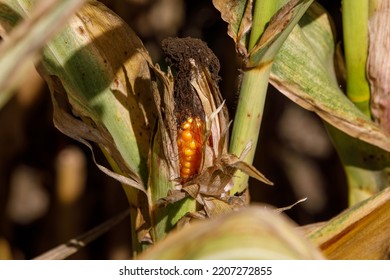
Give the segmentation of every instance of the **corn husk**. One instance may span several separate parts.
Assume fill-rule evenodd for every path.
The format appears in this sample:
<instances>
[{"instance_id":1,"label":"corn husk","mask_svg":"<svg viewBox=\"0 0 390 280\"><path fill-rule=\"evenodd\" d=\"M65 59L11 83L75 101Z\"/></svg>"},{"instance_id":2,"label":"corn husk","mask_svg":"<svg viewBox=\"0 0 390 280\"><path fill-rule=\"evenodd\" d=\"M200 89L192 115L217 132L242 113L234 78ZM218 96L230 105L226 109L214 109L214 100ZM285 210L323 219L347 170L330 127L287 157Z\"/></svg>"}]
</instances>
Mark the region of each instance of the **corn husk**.
<instances>
[{"instance_id":1,"label":"corn husk","mask_svg":"<svg viewBox=\"0 0 390 280\"><path fill-rule=\"evenodd\" d=\"M176 185L176 189L171 189L167 197L161 197L157 203L160 208L176 202L188 196L197 201L198 216L191 211L187 214L192 217L211 217L245 205L245 199L236 197L233 199L229 194L234 174L238 170L242 170L257 179L269 184L273 184L251 165L245 163L242 158L251 147L247 148L240 157L227 153L229 123L227 111L218 88L218 77L219 63L213 53L200 40L188 38L182 39L170 39L163 42L165 50L179 69L174 83L182 83L188 87L187 91L199 99L201 111L199 114L204 116L205 125L202 163L198 174L183 184ZM174 101L176 106L181 106L180 92L175 94L179 97ZM172 111L164 110L169 113L167 117L176 114ZM172 132L173 137L177 137L175 127ZM179 79L188 79L183 82ZM193 98L186 96L182 98ZM186 61L185 66L182 61Z\"/></svg>"}]
</instances>

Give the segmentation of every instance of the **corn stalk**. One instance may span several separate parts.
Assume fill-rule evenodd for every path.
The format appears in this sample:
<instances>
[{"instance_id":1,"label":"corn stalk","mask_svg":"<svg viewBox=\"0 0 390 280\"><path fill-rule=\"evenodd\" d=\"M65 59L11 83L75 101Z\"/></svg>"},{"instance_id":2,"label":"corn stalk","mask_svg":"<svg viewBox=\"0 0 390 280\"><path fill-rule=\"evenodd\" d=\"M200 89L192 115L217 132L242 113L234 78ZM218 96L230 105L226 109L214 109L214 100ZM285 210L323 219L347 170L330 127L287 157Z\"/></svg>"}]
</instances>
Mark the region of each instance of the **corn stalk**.
<instances>
[{"instance_id":1,"label":"corn stalk","mask_svg":"<svg viewBox=\"0 0 390 280\"><path fill-rule=\"evenodd\" d=\"M233 154L239 155L249 143L251 147L244 160L251 165L253 161L260 129L268 84L269 76L274 59L283 43L291 31L313 1L252 1L220 1L214 0L213 2L216 8L221 11L222 18L229 23L228 34L232 37L236 44L236 48L238 53L243 56L243 66L244 74L240 91L236 114L233 124L233 131L229 151ZM231 191L232 194L244 191L247 187L249 176L238 172L235 179L234 186Z\"/></svg>"}]
</instances>

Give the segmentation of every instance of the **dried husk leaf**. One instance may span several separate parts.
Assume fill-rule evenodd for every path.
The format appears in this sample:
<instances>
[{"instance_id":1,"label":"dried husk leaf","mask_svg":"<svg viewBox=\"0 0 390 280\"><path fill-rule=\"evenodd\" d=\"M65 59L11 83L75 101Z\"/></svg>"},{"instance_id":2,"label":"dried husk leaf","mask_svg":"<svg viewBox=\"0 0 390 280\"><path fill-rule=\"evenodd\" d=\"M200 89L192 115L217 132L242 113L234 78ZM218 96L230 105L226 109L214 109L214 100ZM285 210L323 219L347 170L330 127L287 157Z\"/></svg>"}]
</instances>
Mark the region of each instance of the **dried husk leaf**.
<instances>
[{"instance_id":1,"label":"dried husk leaf","mask_svg":"<svg viewBox=\"0 0 390 280\"><path fill-rule=\"evenodd\" d=\"M241 54L245 59L245 67L248 68L256 67L260 64L268 63L273 60L281 45L287 37L291 30L295 25L313 1L311 0L292 0L287 2L271 19L260 39L250 51L248 51L248 44L247 35L252 26L253 1L227 1L213 0L213 4L221 13L222 19L228 23L228 33L233 39L236 44L237 52Z\"/></svg>"},{"instance_id":2,"label":"dried husk leaf","mask_svg":"<svg viewBox=\"0 0 390 280\"><path fill-rule=\"evenodd\" d=\"M157 205L166 205L182 198L183 191L196 200L202 207L201 211L206 214L211 213L216 214L218 209L222 209L221 213L225 212L225 208L214 205L217 199L220 199L220 205L230 205L230 209L234 209L238 206L229 199L228 191L231 187L234 174L239 169L266 183L270 183L262 174L253 167L245 163L236 156L228 154L227 150L228 142L228 128L229 124L227 110L221 96L217 83L218 79L217 73L219 69L219 64L213 53L209 50L205 44L198 40L189 38L179 39L174 39L170 38L163 43L164 48L171 59L179 69L176 78L175 83L180 83L181 87L175 90L184 90L186 95L182 98L191 100L189 93L195 94L199 99L203 111L199 114L204 116L206 124L203 141L204 145L203 152L203 160L198 174L184 183L181 189L172 190L168 196L159 200ZM181 99L182 93L176 92L175 106L181 106Z\"/></svg>"},{"instance_id":3,"label":"dried husk leaf","mask_svg":"<svg viewBox=\"0 0 390 280\"><path fill-rule=\"evenodd\" d=\"M389 259L390 255L390 187L347 210L324 224L314 228L311 232L307 233L308 238L321 249L326 257L330 259Z\"/></svg>"},{"instance_id":4,"label":"dried husk leaf","mask_svg":"<svg viewBox=\"0 0 390 280\"><path fill-rule=\"evenodd\" d=\"M178 161L173 159L177 158L178 152L178 148L176 144L177 134L176 126L176 120L174 114L173 83L174 85L172 73L169 68L167 74L163 73L158 67L153 68L154 74L152 78L153 86L153 96L157 111L158 122L157 123L157 129L154 137L161 137L157 141L153 141L153 145L159 145L162 152L157 152L164 162L165 166L163 168L166 173L165 177L167 177L171 181L179 177L179 168ZM151 166L151 172L156 170Z\"/></svg>"},{"instance_id":5,"label":"dried husk leaf","mask_svg":"<svg viewBox=\"0 0 390 280\"><path fill-rule=\"evenodd\" d=\"M390 132L390 51L390 25L388 24L390 19L390 1L382 0L375 1L375 8L369 19L369 53L367 63L367 74L370 85L371 93L371 112L375 120L385 131Z\"/></svg>"},{"instance_id":6,"label":"dried husk leaf","mask_svg":"<svg viewBox=\"0 0 390 280\"><path fill-rule=\"evenodd\" d=\"M176 129L171 129L176 127L176 123L174 115L173 84L173 77L169 71L167 76L157 68L154 68L154 89L153 93L156 106L158 109L158 119L157 128L154 135L153 142L152 151L150 155L150 172L148 193L150 198L151 214L152 224L151 233L154 242L163 239L166 235L187 212L195 211L196 207L196 202L192 199L186 198L184 193L180 191L176 193L179 197L170 195L173 190L180 188L180 184L178 179L180 175L177 157L178 152L176 143L177 135ZM162 203L161 199L169 197L166 203Z\"/></svg>"},{"instance_id":7,"label":"dried husk leaf","mask_svg":"<svg viewBox=\"0 0 390 280\"><path fill-rule=\"evenodd\" d=\"M220 156L227 153L228 127L229 121L227 109L225 105L222 101L222 97L217 84L209 70L203 65L198 65L195 61L191 61L192 69L192 73L190 81L201 101L206 118L206 136L210 135L212 143L217 143L210 148L212 150L206 149L204 158L207 159Z\"/></svg>"},{"instance_id":8,"label":"dried husk leaf","mask_svg":"<svg viewBox=\"0 0 390 280\"><path fill-rule=\"evenodd\" d=\"M210 220L195 222L171 233L167 238L154 246L139 256L140 259L324 259L319 250L317 249L301 235L295 225L282 214L277 214L275 211L263 206L252 206L235 212L226 214Z\"/></svg>"}]
</instances>

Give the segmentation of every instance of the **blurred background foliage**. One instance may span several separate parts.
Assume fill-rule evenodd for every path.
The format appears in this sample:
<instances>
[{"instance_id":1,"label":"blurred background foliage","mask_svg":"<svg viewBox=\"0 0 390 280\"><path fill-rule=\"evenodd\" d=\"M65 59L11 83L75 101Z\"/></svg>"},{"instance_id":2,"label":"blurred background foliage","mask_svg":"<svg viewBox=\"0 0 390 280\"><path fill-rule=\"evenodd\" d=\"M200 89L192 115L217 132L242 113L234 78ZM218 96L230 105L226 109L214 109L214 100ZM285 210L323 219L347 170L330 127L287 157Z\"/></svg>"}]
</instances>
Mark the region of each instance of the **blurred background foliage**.
<instances>
[{"instance_id":1,"label":"blurred background foliage","mask_svg":"<svg viewBox=\"0 0 390 280\"><path fill-rule=\"evenodd\" d=\"M25 81L14 96L0 111L0 259L29 259L88 230L126 208L128 204L120 184L100 172L92 162L90 151L54 128L52 120L52 107L48 89L32 65ZM308 197L307 201L286 212L298 224L303 225L329 219L347 207L347 185L341 164L320 119L314 114L299 107L270 86L254 165L274 183L273 187L261 185L254 180L249 182L252 202L265 202L280 208L289 205L304 197ZM160 46L161 40L170 36L202 38L215 53L221 62L220 87L222 94L226 99L232 117L236 106L241 63L236 56L233 40L226 34L227 24L221 20L220 15L209 0L100 0L126 21L136 32L148 50L154 62L165 63ZM112 230L70 258L76 259L122 259L131 257L129 224L127 219ZM331 13L335 23L338 41L342 38L340 23L340 1L324 1L319 1ZM105 160L102 155L98 155L100 163Z\"/></svg>"}]
</instances>

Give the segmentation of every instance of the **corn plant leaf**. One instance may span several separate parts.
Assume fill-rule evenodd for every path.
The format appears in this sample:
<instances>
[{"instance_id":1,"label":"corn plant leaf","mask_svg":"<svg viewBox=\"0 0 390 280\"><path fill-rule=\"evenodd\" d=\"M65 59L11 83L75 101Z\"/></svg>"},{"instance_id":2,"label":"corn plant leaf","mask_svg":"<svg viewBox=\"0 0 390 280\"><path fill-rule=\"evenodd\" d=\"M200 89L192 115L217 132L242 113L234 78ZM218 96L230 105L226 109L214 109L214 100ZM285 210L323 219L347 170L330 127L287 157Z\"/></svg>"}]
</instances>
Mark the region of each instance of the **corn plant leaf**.
<instances>
[{"instance_id":1,"label":"corn plant leaf","mask_svg":"<svg viewBox=\"0 0 390 280\"><path fill-rule=\"evenodd\" d=\"M149 71L150 59L141 42L135 34L120 18L97 1L90 1L74 16L45 46L42 51L42 58L38 66L38 70L50 87L54 106L54 123L61 131L91 148L90 141L99 145L115 172L99 164L100 169L122 183L130 204L134 207L131 214L134 232L132 240L142 240L146 234L150 221L146 189L147 173L147 160L149 152L150 134L149 124L154 123L153 108ZM29 0L12 1L7 11L12 10L21 17L28 17L31 12L31 4ZM56 11L57 18L64 19L58 15L62 11ZM134 250L139 249L135 242ZM71 1L61 1L66 4ZM83 3L78 0L78 6ZM52 26L55 23L51 17Z\"/></svg>"},{"instance_id":2,"label":"corn plant leaf","mask_svg":"<svg viewBox=\"0 0 390 280\"><path fill-rule=\"evenodd\" d=\"M334 39L328 14L317 4L313 4L295 29L291 33L282 47L275 60L270 77L270 81L277 89L296 103L309 110L316 112L322 119L351 136L372 144L390 152L390 137L355 107L347 98L340 89L336 80L333 67Z\"/></svg>"},{"instance_id":3,"label":"corn plant leaf","mask_svg":"<svg viewBox=\"0 0 390 280\"><path fill-rule=\"evenodd\" d=\"M39 70L49 84L53 95L65 92L66 96L61 97L69 106L74 117L83 119L84 123L97 130L105 141L97 141L101 146L115 161L119 170L123 174L131 177L142 185L146 180L147 170L146 165L149 149L150 138L149 121L153 122L149 72L149 56L136 35L112 12L96 2L89 2L70 22L64 31L57 35L46 47L43 52L43 59L39 66ZM64 104L60 104L66 112L70 110Z\"/></svg>"},{"instance_id":4,"label":"corn plant leaf","mask_svg":"<svg viewBox=\"0 0 390 280\"><path fill-rule=\"evenodd\" d=\"M269 22L268 26L255 46L248 54L247 46L247 35L252 26L252 17L253 1L227 1L213 0L213 4L221 13L222 19L228 23L228 34L232 37L236 44L236 48L239 53L248 59L246 67L250 68L255 66L264 61L272 61L275 55L293 27L313 1L311 0L292 0L282 7Z\"/></svg>"},{"instance_id":5,"label":"corn plant leaf","mask_svg":"<svg viewBox=\"0 0 390 280\"><path fill-rule=\"evenodd\" d=\"M228 29L227 33L234 41L236 45L237 50L241 55L246 56L247 52L246 44L247 38L248 33L252 25L252 14L253 0L232 1L220 0L213 0L213 4L221 13L222 19L228 23Z\"/></svg>"},{"instance_id":6,"label":"corn plant leaf","mask_svg":"<svg viewBox=\"0 0 390 280\"><path fill-rule=\"evenodd\" d=\"M129 202L132 206L131 217L134 244L133 249L140 250L135 240L143 240L147 234L150 224L149 199L146 191L148 176L147 164L151 139L151 128L156 122L156 111L153 99L150 71L153 67L149 56L136 34L115 14L97 1L88 1L76 15L71 18L61 31L56 34L51 41L47 42L42 51L42 57L37 68L48 84L51 91L54 108L54 121L56 126L67 135L85 144L92 149L90 142L94 142L100 147L112 168L98 165L101 170L122 183ZM27 6L24 6L22 17L27 17L30 12ZM21 0L17 3L31 3Z\"/></svg>"},{"instance_id":7,"label":"corn plant leaf","mask_svg":"<svg viewBox=\"0 0 390 280\"><path fill-rule=\"evenodd\" d=\"M82 143L88 147L91 151L93 156L93 160L99 169L110 176L119 181L123 183L133 187L141 191L145 191L143 185L138 181L131 178L126 177L116 173L101 165L96 162L95 157L93 153L94 150L92 146L89 141L99 143L104 146L110 146L112 139L108 139L103 135L101 134L99 130L90 126L82 121L77 119L69 112L63 109L67 107L68 103L62 103L66 96L66 94L64 91L60 91L60 86L57 89L56 95L53 95L53 106L54 110L53 117L53 121L56 127L62 132L72 138Z\"/></svg>"},{"instance_id":8,"label":"corn plant leaf","mask_svg":"<svg viewBox=\"0 0 390 280\"><path fill-rule=\"evenodd\" d=\"M32 8L32 1L12 0L14 1L4 0L0 4L0 25L8 32L12 31L0 47L0 79L0 109L12 95L14 88L21 82L26 69L32 61L37 59L37 55L46 41L62 28L69 18L77 10L81 7L84 1L70 0L64 1L54 0L38 2L31 15L15 29L12 29L26 17L24 11Z\"/></svg>"},{"instance_id":9,"label":"corn plant leaf","mask_svg":"<svg viewBox=\"0 0 390 280\"><path fill-rule=\"evenodd\" d=\"M322 259L323 257L319 250L317 249L300 234L292 223L281 214L277 214L275 211L263 206L252 206L250 207L209 220L195 222L171 233L168 237L139 256L140 259Z\"/></svg>"},{"instance_id":10,"label":"corn plant leaf","mask_svg":"<svg viewBox=\"0 0 390 280\"><path fill-rule=\"evenodd\" d=\"M251 50L248 56L248 60L245 66L248 68L257 67L260 63L263 64L269 63L273 61L280 48L294 27L312 3L312 0L292 0L283 5L271 19L267 27L257 43Z\"/></svg>"},{"instance_id":11,"label":"corn plant leaf","mask_svg":"<svg viewBox=\"0 0 390 280\"><path fill-rule=\"evenodd\" d=\"M293 30L278 54L274 63L270 77L270 82L281 92L298 104L307 109L315 112L328 123L328 129L345 167L350 187L350 204L360 201L388 186L388 181L385 170L390 164L389 156L390 146L390 139L387 134L358 109L344 94L338 86L334 66L334 39L330 17L320 5L314 3L302 18L297 27Z\"/></svg>"},{"instance_id":12,"label":"corn plant leaf","mask_svg":"<svg viewBox=\"0 0 390 280\"><path fill-rule=\"evenodd\" d=\"M326 257L330 259L389 259L390 253L390 187L360 203L349 209L317 228L307 233L308 238L322 250Z\"/></svg>"},{"instance_id":13,"label":"corn plant leaf","mask_svg":"<svg viewBox=\"0 0 390 280\"><path fill-rule=\"evenodd\" d=\"M334 143L345 169L349 187L349 203L352 205L365 199L389 186L388 169L390 165L390 153L383 150L378 147L350 136L330 125L325 125Z\"/></svg>"}]
</instances>

